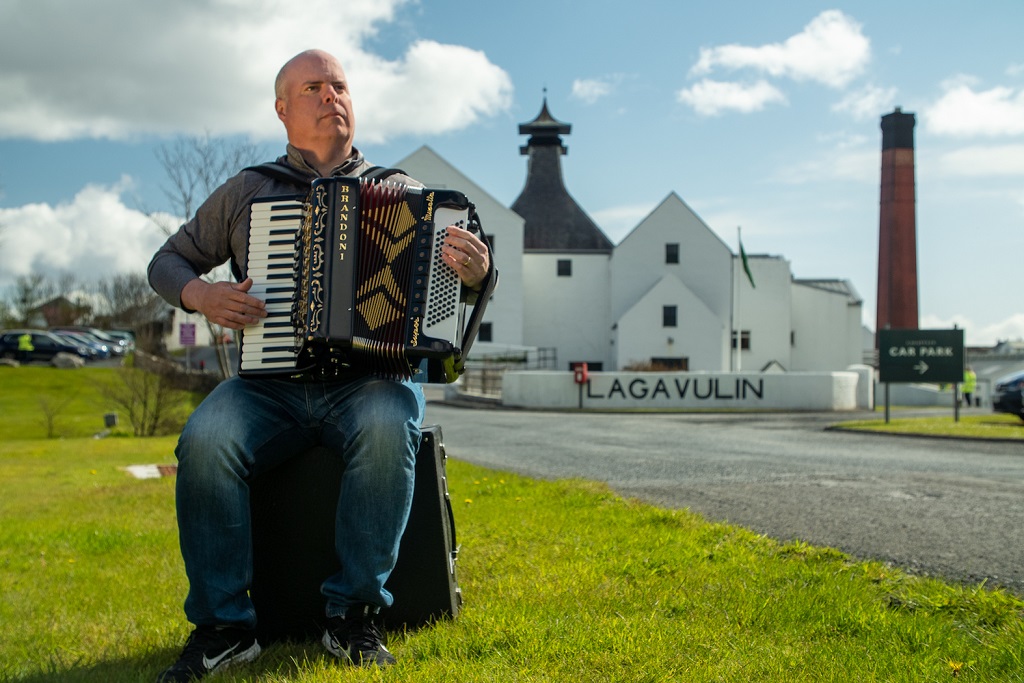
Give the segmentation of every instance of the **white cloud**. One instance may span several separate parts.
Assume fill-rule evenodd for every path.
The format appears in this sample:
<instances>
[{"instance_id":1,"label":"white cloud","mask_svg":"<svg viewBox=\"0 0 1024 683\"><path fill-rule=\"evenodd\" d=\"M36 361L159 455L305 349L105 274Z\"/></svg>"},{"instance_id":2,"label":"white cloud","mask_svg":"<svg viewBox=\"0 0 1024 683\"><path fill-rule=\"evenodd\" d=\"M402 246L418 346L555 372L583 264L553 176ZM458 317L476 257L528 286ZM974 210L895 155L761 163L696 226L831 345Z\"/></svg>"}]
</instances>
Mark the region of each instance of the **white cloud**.
<instances>
[{"instance_id":1,"label":"white cloud","mask_svg":"<svg viewBox=\"0 0 1024 683\"><path fill-rule=\"evenodd\" d=\"M960 79L946 84L946 93L923 112L923 118L928 131L934 134L961 137L1024 135L1024 88L995 87L984 91L975 90L972 83Z\"/></svg>"},{"instance_id":2,"label":"white cloud","mask_svg":"<svg viewBox=\"0 0 1024 683\"><path fill-rule=\"evenodd\" d=\"M751 84L718 81L703 79L692 86L679 91L676 96L679 101L692 107L697 113L707 116L717 115L724 111L736 111L744 113L759 111L771 103L787 103L786 99L782 92L764 80Z\"/></svg>"},{"instance_id":3,"label":"white cloud","mask_svg":"<svg viewBox=\"0 0 1024 683\"><path fill-rule=\"evenodd\" d=\"M920 319L920 328L925 329L950 329L956 326L964 330L965 344L969 346L993 346L1000 341L1009 341L1024 340L1024 313L1014 313L1003 319L990 324L978 325L968 316L960 314L954 314L950 319L931 314L922 315Z\"/></svg>"},{"instance_id":4,"label":"white cloud","mask_svg":"<svg viewBox=\"0 0 1024 683\"><path fill-rule=\"evenodd\" d=\"M396 135L407 134L427 135L463 128L484 117L506 109L511 105L512 86L510 77L502 70L489 62L483 53L460 46L444 45L433 41L421 40L412 45L401 62L380 62L373 68L359 69L349 68L346 72L352 82L357 124L357 139L381 143Z\"/></svg>"},{"instance_id":5,"label":"white cloud","mask_svg":"<svg viewBox=\"0 0 1024 683\"><path fill-rule=\"evenodd\" d=\"M656 207L652 204L633 204L608 207L592 212L592 218L613 243L618 243L636 227Z\"/></svg>"},{"instance_id":6,"label":"white cloud","mask_svg":"<svg viewBox=\"0 0 1024 683\"><path fill-rule=\"evenodd\" d=\"M731 70L752 69L772 76L814 81L832 87L842 87L862 73L870 59L870 41L863 34L859 23L838 10L828 10L818 15L799 33L782 42L753 47L734 44L702 49L697 63L691 70L692 75L704 75L719 67Z\"/></svg>"},{"instance_id":7,"label":"white cloud","mask_svg":"<svg viewBox=\"0 0 1024 683\"><path fill-rule=\"evenodd\" d=\"M880 156L878 150L860 149L839 149L832 150L826 155L780 168L773 176L774 180L785 184L796 185L836 180L851 181L865 183L878 183Z\"/></svg>"},{"instance_id":8,"label":"white cloud","mask_svg":"<svg viewBox=\"0 0 1024 683\"><path fill-rule=\"evenodd\" d=\"M158 3L97 0L62 4L58 21L53 19L49 5L31 0L11 0L0 5L0 99L0 136L52 141L85 138L131 139L144 134L247 134L261 140L284 137L273 107L273 81L280 66L291 56L310 47L324 48L339 57L352 83L360 138L377 141L404 134L448 131L509 108L512 88L509 76L479 51L428 41L413 42L402 56L392 61L370 53L365 46L383 23L392 22L409 0L306 0L299 11L290 0L197 0L187 3ZM45 27L45 35L24 29L28 26Z\"/></svg>"},{"instance_id":9,"label":"white cloud","mask_svg":"<svg viewBox=\"0 0 1024 683\"><path fill-rule=\"evenodd\" d=\"M593 104L599 99L611 93L611 84L604 80L598 79L576 79L573 83L571 92L572 96L588 104Z\"/></svg>"},{"instance_id":10,"label":"white cloud","mask_svg":"<svg viewBox=\"0 0 1024 683\"><path fill-rule=\"evenodd\" d=\"M165 238L151 219L123 203L122 198L130 183L126 180L114 187L87 186L78 193L71 202L54 206L43 204L30 204L15 208L0 209L0 284L10 284L16 277L33 273L48 274L70 272L83 281L89 282L116 274L135 272L144 273L150 259ZM163 216L167 223L180 222L169 216Z\"/></svg>"},{"instance_id":11,"label":"white cloud","mask_svg":"<svg viewBox=\"0 0 1024 683\"><path fill-rule=\"evenodd\" d=\"M1024 176L1024 144L1009 144L1005 145L981 145L965 147L941 154L938 159L938 169L944 173L952 176L973 177L1004 176Z\"/></svg>"},{"instance_id":12,"label":"white cloud","mask_svg":"<svg viewBox=\"0 0 1024 683\"><path fill-rule=\"evenodd\" d=\"M865 121L877 119L884 113L892 109L894 105L897 92L896 88L885 88L873 85L868 85L860 89L849 92L838 102L832 106L832 110L849 114L858 121Z\"/></svg>"}]
</instances>

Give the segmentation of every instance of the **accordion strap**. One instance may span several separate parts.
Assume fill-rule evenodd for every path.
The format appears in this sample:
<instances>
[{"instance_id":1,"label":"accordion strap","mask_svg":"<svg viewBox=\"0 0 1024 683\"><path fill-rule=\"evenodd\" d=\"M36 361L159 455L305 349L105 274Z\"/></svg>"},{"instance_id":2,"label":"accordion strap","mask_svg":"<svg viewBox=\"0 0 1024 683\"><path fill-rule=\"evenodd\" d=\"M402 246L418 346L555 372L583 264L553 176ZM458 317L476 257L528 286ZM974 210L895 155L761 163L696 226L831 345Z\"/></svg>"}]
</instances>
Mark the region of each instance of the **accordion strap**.
<instances>
[{"instance_id":1,"label":"accordion strap","mask_svg":"<svg viewBox=\"0 0 1024 683\"><path fill-rule=\"evenodd\" d=\"M303 173L292 166L275 161L247 167L242 170L253 171L278 180L307 188L315 178ZM378 166L372 166L358 176L376 180L383 180L393 175L406 175L404 171L400 169Z\"/></svg>"},{"instance_id":2,"label":"accordion strap","mask_svg":"<svg viewBox=\"0 0 1024 683\"><path fill-rule=\"evenodd\" d=\"M242 170L257 172L271 178L296 185L308 189L314 178L301 172L289 165L274 161L264 163L257 165L248 167Z\"/></svg>"},{"instance_id":3,"label":"accordion strap","mask_svg":"<svg viewBox=\"0 0 1024 683\"><path fill-rule=\"evenodd\" d=\"M469 351L478 333L485 309L497 285L498 279L498 272L494 263L489 241L483 231L482 226L474 205L470 204L470 230L476 233L488 250L489 258L489 268L479 291L475 292L476 298L473 308L464 330L461 345L461 351L463 363L468 356Z\"/></svg>"},{"instance_id":4,"label":"accordion strap","mask_svg":"<svg viewBox=\"0 0 1024 683\"><path fill-rule=\"evenodd\" d=\"M395 168L377 166L373 166L360 174L360 177L367 178L373 180L383 180L393 175L407 175L403 170Z\"/></svg>"}]
</instances>

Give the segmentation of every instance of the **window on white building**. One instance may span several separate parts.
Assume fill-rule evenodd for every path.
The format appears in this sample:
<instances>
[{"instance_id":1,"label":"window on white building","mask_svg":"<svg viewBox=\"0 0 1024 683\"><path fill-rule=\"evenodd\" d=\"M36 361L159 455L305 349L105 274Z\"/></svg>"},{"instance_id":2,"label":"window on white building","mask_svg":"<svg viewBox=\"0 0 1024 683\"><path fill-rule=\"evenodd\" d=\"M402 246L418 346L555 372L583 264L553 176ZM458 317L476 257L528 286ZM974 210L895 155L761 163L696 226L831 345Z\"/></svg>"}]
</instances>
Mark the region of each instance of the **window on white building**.
<instances>
[{"instance_id":1,"label":"window on white building","mask_svg":"<svg viewBox=\"0 0 1024 683\"><path fill-rule=\"evenodd\" d=\"M572 277L572 261L569 259L559 259L557 262L557 275L560 277Z\"/></svg>"},{"instance_id":2,"label":"window on white building","mask_svg":"<svg viewBox=\"0 0 1024 683\"><path fill-rule=\"evenodd\" d=\"M663 327L677 327L677 306L663 306Z\"/></svg>"},{"instance_id":3,"label":"window on white building","mask_svg":"<svg viewBox=\"0 0 1024 683\"><path fill-rule=\"evenodd\" d=\"M680 256L678 243L667 243L665 246L665 264L678 264Z\"/></svg>"},{"instance_id":4,"label":"window on white building","mask_svg":"<svg viewBox=\"0 0 1024 683\"><path fill-rule=\"evenodd\" d=\"M477 334L477 340L483 342L489 342L493 341L493 328L491 322L481 322Z\"/></svg>"},{"instance_id":5,"label":"window on white building","mask_svg":"<svg viewBox=\"0 0 1024 683\"><path fill-rule=\"evenodd\" d=\"M688 363L688 357L651 357L651 363L654 368L659 370L684 371L689 370Z\"/></svg>"},{"instance_id":6,"label":"window on white building","mask_svg":"<svg viewBox=\"0 0 1024 683\"><path fill-rule=\"evenodd\" d=\"M750 336L751 334L749 330L744 330L740 332L740 346L741 350L750 350L751 346L750 345L751 341ZM737 339L737 333L733 330L732 337L732 349L736 349Z\"/></svg>"}]
</instances>

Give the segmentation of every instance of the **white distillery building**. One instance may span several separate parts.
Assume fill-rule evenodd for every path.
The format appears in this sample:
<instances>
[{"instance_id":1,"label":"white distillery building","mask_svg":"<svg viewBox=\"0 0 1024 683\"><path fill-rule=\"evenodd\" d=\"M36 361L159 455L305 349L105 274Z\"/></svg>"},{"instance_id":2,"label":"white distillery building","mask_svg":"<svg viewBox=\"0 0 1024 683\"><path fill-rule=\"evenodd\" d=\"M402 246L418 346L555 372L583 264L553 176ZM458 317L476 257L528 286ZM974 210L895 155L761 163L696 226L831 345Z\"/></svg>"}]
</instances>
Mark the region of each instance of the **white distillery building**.
<instances>
[{"instance_id":1,"label":"white distillery building","mask_svg":"<svg viewBox=\"0 0 1024 683\"><path fill-rule=\"evenodd\" d=\"M505 207L427 146L394 164L431 187L460 189L475 203L490 238L501 284L488 307L472 356L525 348L554 349L557 369L566 371L583 362L593 371L613 371L648 365L692 371L836 371L863 362L862 300L847 280L794 280L789 262L780 256L747 255L754 287L744 272L741 258L673 191L616 246L573 199L564 185L560 157L567 153L561 136L570 134L571 126L553 118L545 101L537 118L518 127L530 140L519 150L529 158L525 189L511 207Z\"/></svg>"}]
</instances>

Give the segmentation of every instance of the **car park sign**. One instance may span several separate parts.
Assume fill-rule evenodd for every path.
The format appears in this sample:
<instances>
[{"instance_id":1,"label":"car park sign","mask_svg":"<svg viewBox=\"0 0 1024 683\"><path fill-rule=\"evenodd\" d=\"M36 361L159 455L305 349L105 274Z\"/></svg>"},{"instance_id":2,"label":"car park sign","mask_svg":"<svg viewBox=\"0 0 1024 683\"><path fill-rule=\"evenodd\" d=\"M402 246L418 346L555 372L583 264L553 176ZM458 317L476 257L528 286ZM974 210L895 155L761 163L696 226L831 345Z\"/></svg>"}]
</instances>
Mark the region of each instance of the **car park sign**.
<instances>
[{"instance_id":1,"label":"car park sign","mask_svg":"<svg viewBox=\"0 0 1024 683\"><path fill-rule=\"evenodd\" d=\"M879 381L883 382L904 383L918 382L931 383L961 383L964 376L964 333L963 329L939 330L901 329L882 329L878 334Z\"/></svg>"}]
</instances>

